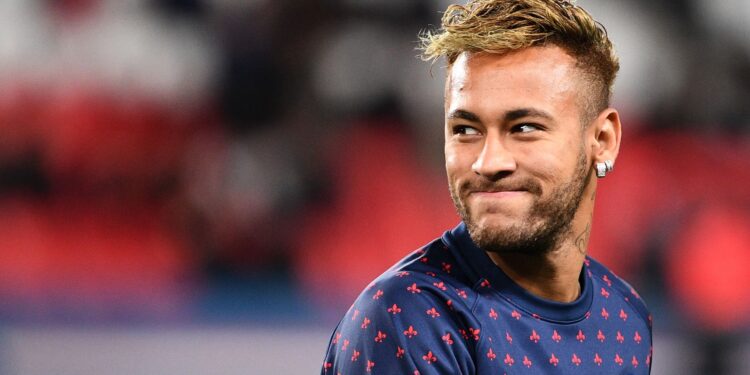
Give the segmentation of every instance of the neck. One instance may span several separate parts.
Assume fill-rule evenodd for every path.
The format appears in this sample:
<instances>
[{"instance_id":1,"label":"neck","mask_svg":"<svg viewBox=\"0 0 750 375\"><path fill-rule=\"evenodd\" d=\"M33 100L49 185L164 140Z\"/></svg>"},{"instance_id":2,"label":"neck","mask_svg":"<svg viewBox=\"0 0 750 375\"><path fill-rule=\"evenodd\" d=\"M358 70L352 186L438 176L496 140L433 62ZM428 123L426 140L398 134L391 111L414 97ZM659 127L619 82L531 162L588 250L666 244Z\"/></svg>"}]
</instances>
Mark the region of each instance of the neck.
<instances>
[{"instance_id":1,"label":"neck","mask_svg":"<svg viewBox=\"0 0 750 375\"><path fill-rule=\"evenodd\" d=\"M563 303L571 302L577 299L581 292L579 277L582 269L586 254L592 222L593 206L593 193L585 194L578 211L571 224L571 228L555 247L542 254L504 253L487 253L493 261L512 280L532 294L545 299ZM591 199L584 198L591 195Z\"/></svg>"},{"instance_id":2,"label":"neck","mask_svg":"<svg viewBox=\"0 0 750 375\"><path fill-rule=\"evenodd\" d=\"M509 277L515 282L530 293L542 298L558 302L571 302L577 299L581 292L579 277L585 255L575 251L562 249L543 255L532 255L517 253L500 254L496 253L487 253L493 261Z\"/></svg>"}]
</instances>

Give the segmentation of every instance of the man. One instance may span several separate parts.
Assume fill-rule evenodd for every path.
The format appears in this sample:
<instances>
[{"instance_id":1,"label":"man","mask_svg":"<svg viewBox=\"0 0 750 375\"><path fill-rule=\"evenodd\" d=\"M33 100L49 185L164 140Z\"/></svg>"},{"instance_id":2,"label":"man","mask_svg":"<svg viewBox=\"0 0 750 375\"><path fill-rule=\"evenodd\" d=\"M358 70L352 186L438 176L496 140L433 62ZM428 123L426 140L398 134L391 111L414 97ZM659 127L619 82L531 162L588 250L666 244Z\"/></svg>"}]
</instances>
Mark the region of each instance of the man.
<instances>
[{"instance_id":1,"label":"man","mask_svg":"<svg viewBox=\"0 0 750 375\"><path fill-rule=\"evenodd\" d=\"M445 93L445 158L450 191L463 222L431 243L408 256L370 284L352 306L334 332L321 373L326 374L522 374L530 373L647 374L651 364L651 318L639 296L630 286L586 254L598 179L611 172L619 150L621 130L618 112L609 106L611 87L619 66L606 33L585 11L565 0L474 0L465 6L452 5L445 13L441 32L423 37L426 58L446 57L449 65Z\"/></svg>"}]
</instances>

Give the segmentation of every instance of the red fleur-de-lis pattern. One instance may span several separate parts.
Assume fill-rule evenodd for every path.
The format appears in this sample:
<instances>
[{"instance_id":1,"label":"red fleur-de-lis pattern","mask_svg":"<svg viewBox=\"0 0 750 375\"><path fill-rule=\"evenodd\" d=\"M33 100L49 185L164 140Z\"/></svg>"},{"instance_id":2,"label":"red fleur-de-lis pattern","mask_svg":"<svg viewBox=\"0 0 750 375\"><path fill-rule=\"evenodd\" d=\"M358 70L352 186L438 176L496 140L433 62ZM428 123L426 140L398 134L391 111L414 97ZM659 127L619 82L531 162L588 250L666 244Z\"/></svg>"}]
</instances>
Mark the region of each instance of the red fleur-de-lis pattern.
<instances>
[{"instance_id":1,"label":"red fleur-de-lis pattern","mask_svg":"<svg viewBox=\"0 0 750 375\"><path fill-rule=\"evenodd\" d=\"M490 348L487 353L487 358L491 359L489 360L494 360L496 358L496 354L493 352L492 348Z\"/></svg>"},{"instance_id":2,"label":"red fleur-de-lis pattern","mask_svg":"<svg viewBox=\"0 0 750 375\"><path fill-rule=\"evenodd\" d=\"M532 368L530 367L534 364L533 363L528 357L524 355L524 358L522 363L528 368Z\"/></svg>"},{"instance_id":3,"label":"red fleur-de-lis pattern","mask_svg":"<svg viewBox=\"0 0 750 375\"><path fill-rule=\"evenodd\" d=\"M492 308L490 308L489 317L493 319L493 320L497 320L498 316L497 312Z\"/></svg>"},{"instance_id":4,"label":"red fleur-de-lis pattern","mask_svg":"<svg viewBox=\"0 0 750 375\"><path fill-rule=\"evenodd\" d=\"M429 351L427 354L422 357L428 364L433 364L431 363L437 362L437 357L433 355L432 351Z\"/></svg>"},{"instance_id":5,"label":"red fleur-de-lis pattern","mask_svg":"<svg viewBox=\"0 0 750 375\"><path fill-rule=\"evenodd\" d=\"M571 362L576 366L580 366L582 362L580 358L574 353L571 359Z\"/></svg>"},{"instance_id":6,"label":"red fleur-de-lis pattern","mask_svg":"<svg viewBox=\"0 0 750 375\"><path fill-rule=\"evenodd\" d=\"M529 335L529 339L535 343L538 343L541 337L539 335L535 330L532 330L532 332L530 336Z\"/></svg>"},{"instance_id":7,"label":"red fleur-de-lis pattern","mask_svg":"<svg viewBox=\"0 0 750 375\"><path fill-rule=\"evenodd\" d=\"M553 342L559 343L560 342L562 338L557 331L558 330L553 330L552 338L551 336Z\"/></svg>"},{"instance_id":8,"label":"red fleur-de-lis pattern","mask_svg":"<svg viewBox=\"0 0 750 375\"><path fill-rule=\"evenodd\" d=\"M577 336L576 334L576 338L579 342L583 342L584 341L586 337L583 332L583 331L579 329L578 332Z\"/></svg>"},{"instance_id":9,"label":"red fleur-de-lis pattern","mask_svg":"<svg viewBox=\"0 0 750 375\"><path fill-rule=\"evenodd\" d=\"M380 331L379 330L375 338L374 337L374 341L380 343L384 342L384 341L387 336L388 335Z\"/></svg>"},{"instance_id":10,"label":"red fleur-de-lis pattern","mask_svg":"<svg viewBox=\"0 0 750 375\"><path fill-rule=\"evenodd\" d=\"M501 272L484 254L456 239L465 236L460 227L414 253L370 284L345 315L331 337L327 353L321 367L321 374L412 374L433 375L450 373L501 374L564 373L649 374L652 360L651 319L636 291L593 259L586 258L583 271L583 293L590 298L585 309L578 312L575 318L560 318L557 314L567 314L564 303L552 309L548 305L539 305L525 294L513 293L519 288L502 275L498 276L493 272Z\"/></svg>"},{"instance_id":11,"label":"red fleur-de-lis pattern","mask_svg":"<svg viewBox=\"0 0 750 375\"><path fill-rule=\"evenodd\" d=\"M394 315L399 313L401 312L401 308L400 308L394 303L392 306L387 309L387 312L394 314Z\"/></svg>"},{"instance_id":12,"label":"red fleur-de-lis pattern","mask_svg":"<svg viewBox=\"0 0 750 375\"><path fill-rule=\"evenodd\" d=\"M622 366L622 365L624 362L624 360L618 355L620 354L616 354L614 360L617 365Z\"/></svg>"},{"instance_id":13,"label":"red fleur-de-lis pattern","mask_svg":"<svg viewBox=\"0 0 750 375\"><path fill-rule=\"evenodd\" d=\"M549 363L554 366L555 366L556 368L559 363L559 359L554 355L556 354L552 353L549 360Z\"/></svg>"},{"instance_id":14,"label":"red fleur-de-lis pattern","mask_svg":"<svg viewBox=\"0 0 750 375\"><path fill-rule=\"evenodd\" d=\"M451 335L450 333L446 333L446 334L442 336L442 340L449 345L452 345L454 342L451 337Z\"/></svg>"},{"instance_id":15,"label":"red fleur-de-lis pattern","mask_svg":"<svg viewBox=\"0 0 750 375\"><path fill-rule=\"evenodd\" d=\"M412 338L418 334L418 331L413 328L414 327L410 325L408 329L403 332L403 334L407 337L411 339Z\"/></svg>"}]
</instances>

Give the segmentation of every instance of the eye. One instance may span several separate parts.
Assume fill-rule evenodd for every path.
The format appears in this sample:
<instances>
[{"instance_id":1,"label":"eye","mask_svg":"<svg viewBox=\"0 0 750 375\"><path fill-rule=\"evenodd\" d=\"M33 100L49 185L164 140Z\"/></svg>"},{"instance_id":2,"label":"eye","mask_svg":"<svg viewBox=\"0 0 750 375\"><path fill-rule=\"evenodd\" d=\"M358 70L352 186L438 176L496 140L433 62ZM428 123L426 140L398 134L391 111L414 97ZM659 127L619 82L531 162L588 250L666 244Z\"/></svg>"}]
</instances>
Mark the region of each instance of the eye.
<instances>
[{"instance_id":1,"label":"eye","mask_svg":"<svg viewBox=\"0 0 750 375\"><path fill-rule=\"evenodd\" d=\"M453 134L456 135L479 135L480 133L478 130L470 126L464 125L458 125L453 127Z\"/></svg>"},{"instance_id":2,"label":"eye","mask_svg":"<svg viewBox=\"0 0 750 375\"><path fill-rule=\"evenodd\" d=\"M511 131L513 132L520 133L530 133L539 130L541 130L541 127L537 125L528 123L523 123L525 124L520 124L513 127Z\"/></svg>"}]
</instances>

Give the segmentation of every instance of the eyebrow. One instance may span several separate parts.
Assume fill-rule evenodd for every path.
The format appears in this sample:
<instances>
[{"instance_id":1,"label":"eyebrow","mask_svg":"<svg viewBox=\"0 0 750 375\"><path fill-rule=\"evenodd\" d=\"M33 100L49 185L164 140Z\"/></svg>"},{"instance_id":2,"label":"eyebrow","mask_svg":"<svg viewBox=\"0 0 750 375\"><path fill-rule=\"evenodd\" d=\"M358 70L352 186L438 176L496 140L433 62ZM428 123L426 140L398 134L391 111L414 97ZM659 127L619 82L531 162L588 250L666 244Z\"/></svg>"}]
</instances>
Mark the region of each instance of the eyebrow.
<instances>
[{"instance_id":1,"label":"eyebrow","mask_svg":"<svg viewBox=\"0 0 750 375\"><path fill-rule=\"evenodd\" d=\"M448 119L461 119L474 122L481 122L479 116L471 112L464 110L458 109L453 111L448 114Z\"/></svg>"},{"instance_id":2,"label":"eyebrow","mask_svg":"<svg viewBox=\"0 0 750 375\"><path fill-rule=\"evenodd\" d=\"M521 118L530 117L540 117L550 120L554 119L550 114L543 110L532 108L518 108L505 112L503 119L504 122L513 121ZM456 109L448 114L448 119L461 119L474 122L481 122L480 117L472 112L460 109Z\"/></svg>"},{"instance_id":3,"label":"eyebrow","mask_svg":"<svg viewBox=\"0 0 750 375\"><path fill-rule=\"evenodd\" d=\"M545 111L537 109L531 108L519 108L506 112L504 118L505 121L511 121L526 117L539 117L551 120L553 119L551 115Z\"/></svg>"}]
</instances>

